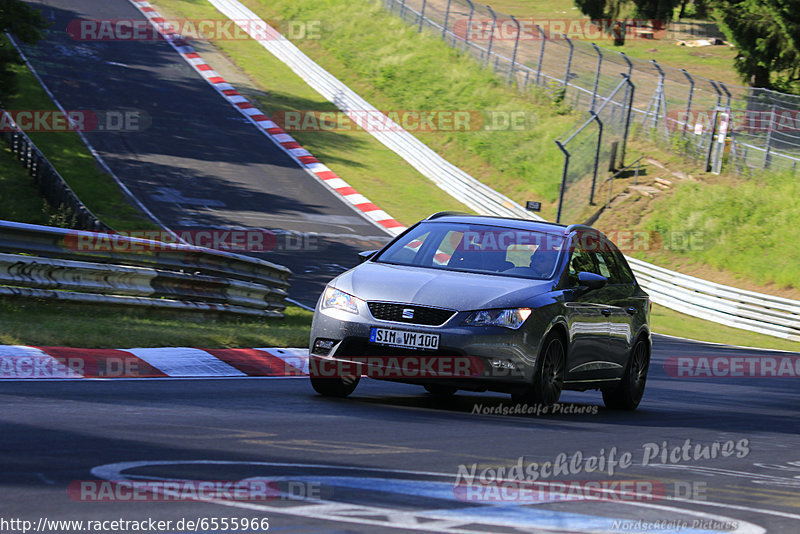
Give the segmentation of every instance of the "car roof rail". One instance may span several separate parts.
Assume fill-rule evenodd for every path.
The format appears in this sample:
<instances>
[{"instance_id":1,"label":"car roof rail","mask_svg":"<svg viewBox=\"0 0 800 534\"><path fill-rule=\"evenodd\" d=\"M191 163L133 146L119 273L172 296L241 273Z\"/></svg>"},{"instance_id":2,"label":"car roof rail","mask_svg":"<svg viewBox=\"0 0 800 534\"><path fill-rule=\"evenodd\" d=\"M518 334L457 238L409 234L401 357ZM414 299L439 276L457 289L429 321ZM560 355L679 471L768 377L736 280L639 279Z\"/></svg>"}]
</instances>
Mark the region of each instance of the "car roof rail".
<instances>
[{"instance_id":1,"label":"car roof rail","mask_svg":"<svg viewBox=\"0 0 800 534\"><path fill-rule=\"evenodd\" d=\"M470 216L470 214L464 212L454 211L440 211L429 216L424 220L433 220L441 217L448 216Z\"/></svg>"},{"instance_id":2,"label":"car roof rail","mask_svg":"<svg viewBox=\"0 0 800 534\"><path fill-rule=\"evenodd\" d=\"M571 233L578 230L588 230L600 233L597 229L587 225L583 224L573 224L566 227L565 232L567 234Z\"/></svg>"}]
</instances>

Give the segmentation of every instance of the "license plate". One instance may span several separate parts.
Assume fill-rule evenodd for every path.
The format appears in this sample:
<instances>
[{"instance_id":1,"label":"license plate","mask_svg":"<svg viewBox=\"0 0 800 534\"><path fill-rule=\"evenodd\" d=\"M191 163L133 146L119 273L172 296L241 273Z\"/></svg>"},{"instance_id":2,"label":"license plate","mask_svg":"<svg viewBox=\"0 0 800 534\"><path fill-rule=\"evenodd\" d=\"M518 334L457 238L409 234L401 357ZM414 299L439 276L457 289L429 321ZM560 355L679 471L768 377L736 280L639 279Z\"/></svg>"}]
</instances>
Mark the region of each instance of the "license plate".
<instances>
[{"instance_id":1,"label":"license plate","mask_svg":"<svg viewBox=\"0 0 800 534\"><path fill-rule=\"evenodd\" d=\"M426 350L435 350L439 348L439 334L431 334L380 328L371 328L370 342L378 344L387 345L398 347Z\"/></svg>"}]
</instances>

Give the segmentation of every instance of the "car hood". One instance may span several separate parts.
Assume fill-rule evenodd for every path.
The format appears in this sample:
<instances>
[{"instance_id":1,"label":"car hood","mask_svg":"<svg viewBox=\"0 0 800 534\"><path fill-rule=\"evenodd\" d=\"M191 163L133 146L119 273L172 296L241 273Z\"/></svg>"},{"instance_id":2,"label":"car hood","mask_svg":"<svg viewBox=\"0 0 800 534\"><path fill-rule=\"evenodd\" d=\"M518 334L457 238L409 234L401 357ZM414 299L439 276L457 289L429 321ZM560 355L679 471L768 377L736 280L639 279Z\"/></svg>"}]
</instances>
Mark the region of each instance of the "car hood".
<instances>
[{"instance_id":1,"label":"car hood","mask_svg":"<svg viewBox=\"0 0 800 534\"><path fill-rule=\"evenodd\" d=\"M332 281L333 286L364 300L397 302L448 308L464 311L481 309L525 306L531 298L553 290L554 280L535 280L501 276L469 273L367 262L341 275Z\"/></svg>"}]
</instances>

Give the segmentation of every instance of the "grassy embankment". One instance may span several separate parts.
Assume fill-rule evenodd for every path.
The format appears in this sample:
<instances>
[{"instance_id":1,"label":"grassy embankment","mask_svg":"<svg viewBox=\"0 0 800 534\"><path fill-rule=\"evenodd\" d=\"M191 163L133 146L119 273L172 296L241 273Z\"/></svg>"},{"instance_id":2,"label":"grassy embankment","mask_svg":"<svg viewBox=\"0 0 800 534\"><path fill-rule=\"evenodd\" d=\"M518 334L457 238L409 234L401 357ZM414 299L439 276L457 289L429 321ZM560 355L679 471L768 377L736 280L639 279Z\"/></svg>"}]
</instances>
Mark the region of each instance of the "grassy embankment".
<instances>
[{"instance_id":1,"label":"grassy embankment","mask_svg":"<svg viewBox=\"0 0 800 534\"><path fill-rule=\"evenodd\" d=\"M481 71L467 58L459 57L432 39L417 35L395 19L370 6L355 14L343 8L344 2L272 2L270 8L250 0L249 5L266 18L282 17L303 20L325 20L327 27L321 40L298 43L315 59L378 106L387 109L430 109L525 110L539 124L552 120L535 133L531 127L523 132L452 132L419 135L430 145L484 181L519 200L541 193L547 209L552 209L554 192L552 177L561 162L558 158L534 157L540 153L551 155L552 139L569 127L575 119L541 98L525 99L508 90L489 73ZM453 201L439 203L441 192L387 151L373 144L369 135L359 131L342 132L298 132L293 135L348 181L403 222L410 222L434 210L451 208ZM259 105L269 112L281 110L333 110L330 106L285 67L253 41L224 41L214 43L238 64L253 83L252 92L260 94ZM792 349L798 345L689 318L657 307L654 311L654 326L657 331L715 341ZM180 15L197 17L220 16L204 1L162 0L159 4ZM366 27L368 42L362 42Z\"/></svg>"},{"instance_id":2,"label":"grassy embankment","mask_svg":"<svg viewBox=\"0 0 800 534\"><path fill-rule=\"evenodd\" d=\"M312 313L296 307L287 307L285 320L269 320L227 317L144 309L127 309L109 306L0 298L0 344L24 344L46 346L69 346L89 348L118 348L170 346L235 347L306 346ZM30 136L85 204L104 221L113 227L128 229L152 229L157 227L129 204L111 177L97 168L94 159L75 132L30 132ZM3 143L0 147L0 219L46 225L60 225L65 222L58 209L47 204L26 170ZM14 67L17 77L17 92L5 99L7 109L51 110L56 108L34 77L24 66Z\"/></svg>"},{"instance_id":3,"label":"grassy embankment","mask_svg":"<svg viewBox=\"0 0 800 534\"><path fill-rule=\"evenodd\" d=\"M366 3L358 11L344 1L273 1L245 0L246 4L265 19L324 21L321 39L295 42L309 55L379 108L390 109L524 109L537 118L539 128L527 128L522 132L456 132L418 133L419 137L446 157L485 182L520 201L542 195L548 210L554 207L554 180L561 163L552 143L553 138L567 129L577 118L539 96L525 97L510 91L490 73L477 68L472 60L456 54L433 38L418 34L375 4ZM283 87L300 88L306 100L319 105L309 109L331 109L286 67L281 64L255 42L248 41L217 41L212 43L234 61L260 91L259 105L272 112L310 108L284 107ZM798 349L796 344L697 320L657 307L653 322L656 330L675 335L692 335L712 341ZM337 172L378 203L383 198L392 199L395 185L392 179L394 168L378 168L373 180L361 181L350 176L346 167L340 167ZM177 16L202 18L222 16L202 0L161 0L158 4ZM709 192L724 189L724 185L699 182L685 186L700 188L701 192L688 193L696 200L695 210L711 214ZM759 201L768 206L763 212L780 211L787 198L785 189L756 186L762 192ZM312 150L328 132L293 132L300 142ZM646 209L656 214L672 212L672 196L666 194L663 199L657 199ZM631 229L664 229L648 212ZM408 206L394 204L386 209L400 220L409 221ZM714 215L739 220L749 214L719 208ZM644 253L646 259L664 258L664 254L681 255L687 251ZM757 271L760 280L769 281L770 277L761 268L740 274L747 276ZM730 227L731 221L719 220L719 228ZM706 233L709 242L716 242L717 235ZM435 191L433 186L420 182L418 186ZM692 169L690 163L681 161L679 167ZM722 255L727 248L720 244L718 254ZM676 224L672 231L685 231Z\"/></svg>"}]
</instances>

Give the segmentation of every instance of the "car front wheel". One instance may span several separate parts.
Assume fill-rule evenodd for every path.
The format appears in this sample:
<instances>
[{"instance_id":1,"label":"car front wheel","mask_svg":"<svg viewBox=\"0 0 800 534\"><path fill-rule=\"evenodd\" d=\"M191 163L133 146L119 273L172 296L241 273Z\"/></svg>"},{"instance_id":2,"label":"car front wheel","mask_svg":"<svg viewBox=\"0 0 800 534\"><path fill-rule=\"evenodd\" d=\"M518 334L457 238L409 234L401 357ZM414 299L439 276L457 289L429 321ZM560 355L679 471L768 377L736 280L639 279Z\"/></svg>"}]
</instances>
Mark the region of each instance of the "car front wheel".
<instances>
[{"instance_id":1,"label":"car front wheel","mask_svg":"<svg viewBox=\"0 0 800 534\"><path fill-rule=\"evenodd\" d=\"M323 396L344 398L351 394L359 383L360 377L356 376L347 376L332 378L326 378L311 376L310 378L313 389L318 393Z\"/></svg>"},{"instance_id":2,"label":"car front wheel","mask_svg":"<svg viewBox=\"0 0 800 534\"><path fill-rule=\"evenodd\" d=\"M650 358L650 353L648 345L645 341L640 339L635 344L624 375L620 384L616 388L602 391L605 406L610 409L621 410L635 410L641 401L645 388Z\"/></svg>"},{"instance_id":3,"label":"car front wheel","mask_svg":"<svg viewBox=\"0 0 800 534\"><path fill-rule=\"evenodd\" d=\"M564 343L559 335L550 335L545 341L538 366L533 380L533 384L525 393L512 395L512 399L516 402L527 402L545 406L551 406L558 402L563 386L566 367L566 351Z\"/></svg>"}]
</instances>

